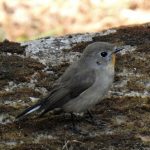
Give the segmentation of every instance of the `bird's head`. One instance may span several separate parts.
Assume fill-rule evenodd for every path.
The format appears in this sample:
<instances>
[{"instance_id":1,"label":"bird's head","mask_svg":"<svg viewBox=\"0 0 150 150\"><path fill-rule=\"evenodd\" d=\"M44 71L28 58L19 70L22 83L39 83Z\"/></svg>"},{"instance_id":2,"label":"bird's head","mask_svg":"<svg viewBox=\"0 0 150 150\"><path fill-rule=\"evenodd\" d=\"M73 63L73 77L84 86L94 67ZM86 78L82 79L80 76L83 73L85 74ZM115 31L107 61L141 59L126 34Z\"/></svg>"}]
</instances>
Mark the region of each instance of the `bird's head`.
<instances>
[{"instance_id":1,"label":"bird's head","mask_svg":"<svg viewBox=\"0 0 150 150\"><path fill-rule=\"evenodd\" d=\"M91 66L92 67L103 67L112 66L113 69L115 65L115 57L116 53L122 50L124 48L118 47L117 47L113 44L105 42L95 42L93 43L88 45L85 49L81 58L81 60L83 60L86 64Z\"/></svg>"}]
</instances>

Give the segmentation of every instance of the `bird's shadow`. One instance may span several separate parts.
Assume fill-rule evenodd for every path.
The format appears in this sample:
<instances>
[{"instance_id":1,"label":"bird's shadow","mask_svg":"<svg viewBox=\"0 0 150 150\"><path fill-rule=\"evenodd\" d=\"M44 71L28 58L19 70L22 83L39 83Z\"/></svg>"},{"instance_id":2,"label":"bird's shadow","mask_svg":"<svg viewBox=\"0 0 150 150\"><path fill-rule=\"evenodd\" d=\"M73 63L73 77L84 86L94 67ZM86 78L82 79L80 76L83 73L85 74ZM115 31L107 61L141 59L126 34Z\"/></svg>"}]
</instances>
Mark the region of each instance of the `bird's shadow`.
<instances>
[{"instance_id":1,"label":"bird's shadow","mask_svg":"<svg viewBox=\"0 0 150 150\"><path fill-rule=\"evenodd\" d=\"M34 133L38 131L38 132L43 131L41 132L46 131L52 133L62 131L64 131L73 134L71 133L86 135L89 133L89 129L92 128L92 130L97 129L101 129L105 128L106 124L107 123L98 119L100 118L93 118L97 120L94 120L94 123L89 116L86 114L82 116L76 116L75 119L75 129L73 126L71 117L69 113L62 113L60 114L56 114L50 115L48 114L44 116L41 118L35 117L31 117L31 116L15 122L15 126L18 130L19 129L25 134L29 133L30 134Z\"/></svg>"}]
</instances>

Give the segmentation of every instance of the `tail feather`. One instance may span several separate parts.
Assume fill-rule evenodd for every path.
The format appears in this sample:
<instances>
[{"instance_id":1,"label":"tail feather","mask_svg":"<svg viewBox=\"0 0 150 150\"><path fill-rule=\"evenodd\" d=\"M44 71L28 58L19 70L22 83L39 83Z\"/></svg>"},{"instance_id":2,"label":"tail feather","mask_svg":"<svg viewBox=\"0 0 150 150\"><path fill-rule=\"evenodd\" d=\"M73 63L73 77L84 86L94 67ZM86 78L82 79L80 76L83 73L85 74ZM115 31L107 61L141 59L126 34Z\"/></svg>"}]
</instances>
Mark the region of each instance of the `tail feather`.
<instances>
[{"instance_id":1,"label":"tail feather","mask_svg":"<svg viewBox=\"0 0 150 150\"><path fill-rule=\"evenodd\" d=\"M30 114L35 111L39 110L41 108L41 104L37 104L35 105L34 105L30 107L25 110L20 114L16 117L16 120L18 120L25 117L26 116Z\"/></svg>"},{"instance_id":2,"label":"tail feather","mask_svg":"<svg viewBox=\"0 0 150 150\"><path fill-rule=\"evenodd\" d=\"M44 114L53 109L58 107L61 103L62 105L62 102L64 103L63 99L68 93L68 89L64 88L62 88L62 89L56 92L56 90L53 91L47 96L41 100L36 104L30 107L25 110L20 114L16 117L16 121L17 120L21 119L34 112L38 110L39 112L39 117L43 116Z\"/></svg>"}]
</instances>

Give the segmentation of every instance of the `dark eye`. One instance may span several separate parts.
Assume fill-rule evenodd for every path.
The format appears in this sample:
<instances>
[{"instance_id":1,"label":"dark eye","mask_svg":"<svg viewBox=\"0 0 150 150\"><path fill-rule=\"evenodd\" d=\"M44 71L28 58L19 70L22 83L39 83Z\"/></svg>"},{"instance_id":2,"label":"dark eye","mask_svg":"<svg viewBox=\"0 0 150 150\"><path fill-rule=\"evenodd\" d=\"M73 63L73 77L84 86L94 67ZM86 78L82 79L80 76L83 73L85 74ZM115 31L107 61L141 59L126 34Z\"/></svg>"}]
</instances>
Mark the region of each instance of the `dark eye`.
<instances>
[{"instance_id":1,"label":"dark eye","mask_svg":"<svg viewBox=\"0 0 150 150\"><path fill-rule=\"evenodd\" d=\"M101 56L104 57L108 56L107 55L107 52L101 52Z\"/></svg>"}]
</instances>

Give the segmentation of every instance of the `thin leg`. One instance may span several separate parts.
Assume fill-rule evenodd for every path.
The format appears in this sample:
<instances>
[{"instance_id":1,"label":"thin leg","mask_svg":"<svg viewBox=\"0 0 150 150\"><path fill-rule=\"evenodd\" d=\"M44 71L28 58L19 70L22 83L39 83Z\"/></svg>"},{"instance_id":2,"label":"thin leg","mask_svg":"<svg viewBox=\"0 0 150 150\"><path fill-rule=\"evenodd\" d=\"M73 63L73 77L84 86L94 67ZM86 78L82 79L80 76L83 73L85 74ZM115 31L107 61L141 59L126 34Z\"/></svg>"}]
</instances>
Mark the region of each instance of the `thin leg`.
<instances>
[{"instance_id":1,"label":"thin leg","mask_svg":"<svg viewBox=\"0 0 150 150\"><path fill-rule=\"evenodd\" d=\"M98 121L92 114L88 109L87 111L88 116L89 114L90 120L91 121L87 120L88 122L93 124L94 125L98 127L102 127L107 123L103 121Z\"/></svg>"},{"instance_id":2,"label":"thin leg","mask_svg":"<svg viewBox=\"0 0 150 150\"><path fill-rule=\"evenodd\" d=\"M87 112L91 120L93 121L94 118L92 114L88 109Z\"/></svg>"},{"instance_id":3,"label":"thin leg","mask_svg":"<svg viewBox=\"0 0 150 150\"><path fill-rule=\"evenodd\" d=\"M72 113L70 113L71 115L72 126L71 130L72 128L73 132L78 133L81 131L78 129L77 129L75 122L76 115Z\"/></svg>"},{"instance_id":4,"label":"thin leg","mask_svg":"<svg viewBox=\"0 0 150 150\"><path fill-rule=\"evenodd\" d=\"M76 115L72 113L71 113L72 127L72 131L77 134L86 135L88 134L88 132L82 131L78 128L76 126L75 121Z\"/></svg>"},{"instance_id":5,"label":"thin leg","mask_svg":"<svg viewBox=\"0 0 150 150\"><path fill-rule=\"evenodd\" d=\"M89 118L85 120L90 123L95 124L95 118L89 110L87 110L87 113L89 117L87 117Z\"/></svg>"},{"instance_id":6,"label":"thin leg","mask_svg":"<svg viewBox=\"0 0 150 150\"><path fill-rule=\"evenodd\" d=\"M71 118L73 129L75 129L76 128L75 123L75 117L76 117L73 113L69 113L71 114Z\"/></svg>"}]
</instances>

